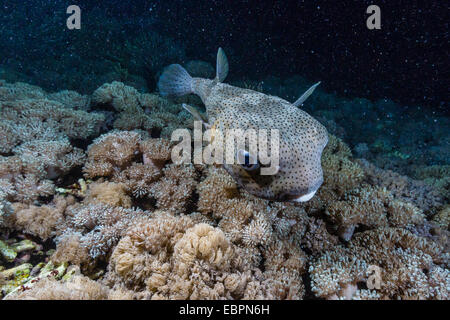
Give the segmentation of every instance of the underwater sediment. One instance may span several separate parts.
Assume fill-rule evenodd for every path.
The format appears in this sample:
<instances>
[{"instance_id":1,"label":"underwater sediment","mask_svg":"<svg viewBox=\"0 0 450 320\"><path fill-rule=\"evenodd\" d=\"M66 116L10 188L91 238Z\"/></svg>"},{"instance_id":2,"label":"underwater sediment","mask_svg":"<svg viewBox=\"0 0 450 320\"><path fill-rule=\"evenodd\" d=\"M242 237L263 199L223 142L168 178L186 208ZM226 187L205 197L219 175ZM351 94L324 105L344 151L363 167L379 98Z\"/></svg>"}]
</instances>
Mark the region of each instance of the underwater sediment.
<instances>
[{"instance_id":1,"label":"underwater sediment","mask_svg":"<svg viewBox=\"0 0 450 320\"><path fill-rule=\"evenodd\" d=\"M181 106L181 102L200 103L192 96L169 101L155 93L143 93L120 82L105 83L88 96L70 90L49 93L33 85L0 81L0 295L6 299L449 299L450 277L448 259L450 166L446 165L409 166L408 176L377 165L382 162L379 157L357 158L350 148L338 135L342 132L324 111L317 113L331 134L322 157L324 182L314 198L305 203L272 202L253 197L238 187L232 178L220 167L201 165L177 165L171 162L171 133L178 128L193 128L193 119ZM393 152L380 147L379 154ZM331 99L326 94L316 99Z\"/></svg>"}]
</instances>

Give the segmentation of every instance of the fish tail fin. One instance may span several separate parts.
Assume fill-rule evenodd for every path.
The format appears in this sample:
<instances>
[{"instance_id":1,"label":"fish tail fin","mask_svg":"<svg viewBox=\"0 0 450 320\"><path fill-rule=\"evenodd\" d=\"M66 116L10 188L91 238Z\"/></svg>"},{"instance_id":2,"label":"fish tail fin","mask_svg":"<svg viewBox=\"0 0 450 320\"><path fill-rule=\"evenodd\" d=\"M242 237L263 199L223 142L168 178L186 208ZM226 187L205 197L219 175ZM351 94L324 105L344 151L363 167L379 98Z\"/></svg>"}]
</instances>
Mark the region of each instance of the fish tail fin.
<instances>
[{"instance_id":1,"label":"fish tail fin","mask_svg":"<svg viewBox=\"0 0 450 320\"><path fill-rule=\"evenodd\" d=\"M189 74L181 65L177 64L173 64L166 67L159 79L158 83L158 87L160 92L163 96L171 95L180 96L188 94L192 92L192 78Z\"/></svg>"},{"instance_id":2,"label":"fish tail fin","mask_svg":"<svg viewBox=\"0 0 450 320\"><path fill-rule=\"evenodd\" d=\"M228 73L229 67L228 60L223 49L219 47L217 55L216 70L216 80L219 82L223 82L225 79Z\"/></svg>"}]
</instances>

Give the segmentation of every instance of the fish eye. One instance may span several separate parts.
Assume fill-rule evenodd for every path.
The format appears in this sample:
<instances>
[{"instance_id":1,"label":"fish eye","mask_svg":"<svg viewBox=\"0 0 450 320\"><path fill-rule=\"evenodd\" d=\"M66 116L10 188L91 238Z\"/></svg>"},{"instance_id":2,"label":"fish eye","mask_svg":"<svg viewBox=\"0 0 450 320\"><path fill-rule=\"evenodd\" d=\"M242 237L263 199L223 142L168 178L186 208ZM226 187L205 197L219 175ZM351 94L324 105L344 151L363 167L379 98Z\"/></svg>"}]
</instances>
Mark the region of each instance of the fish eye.
<instances>
[{"instance_id":1,"label":"fish eye","mask_svg":"<svg viewBox=\"0 0 450 320\"><path fill-rule=\"evenodd\" d=\"M244 150L239 150L238 153L238 161L242 168L248 171L251 171L259 169L260 165L256 158L251 155L248 151Z\"/></svg>"}]
</instances>

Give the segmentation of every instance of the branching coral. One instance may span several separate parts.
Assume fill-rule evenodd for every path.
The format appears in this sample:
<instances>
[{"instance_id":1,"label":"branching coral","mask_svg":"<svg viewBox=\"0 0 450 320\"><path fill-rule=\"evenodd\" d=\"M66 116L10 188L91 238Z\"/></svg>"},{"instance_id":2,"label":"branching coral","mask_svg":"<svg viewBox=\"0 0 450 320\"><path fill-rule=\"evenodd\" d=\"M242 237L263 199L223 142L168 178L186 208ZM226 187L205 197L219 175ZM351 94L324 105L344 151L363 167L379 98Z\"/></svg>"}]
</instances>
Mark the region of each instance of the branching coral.
<instances>
[{"instance_id":1,"label":"branching coral","mask_svg":"<svg viewBox=\"0 0 450 320\"><path fill-rule=\"evenodd\" d=\"M312 263L309 269L312 281L312 290L319 297L332 299L337 298L352 299L355 294L357 299L362 296L356 292L366 288L370 280L374 280L378 282L372 289L376 290L376 294L371 298L390 299L448 299L448 286L450 279L450 272L439 265L445 257L442 248L433 243L412 234L405 230L394 228L381 228L376 230L359 233L351 240L349 248L339 246L323 255ZM376 274L372 274L371 270L378 270Z\"/></svg>"},{"instance_id":2,"label":"branching coral","mask_svg":"<svg viewBox=\"0 0 450 320\"><path fill-rule=\"evenodd\" d=\"M119 207L130 208L132 204L132 200L126 193L126 185L122 183L108 182L100 182L96 183L90 183L87 194L86 201L91 203L95 202L99 202L114 207Z\"/></svg>"},{"instance_id":3,"label":"branching coral","mask_svg":"<svg viewBox=\"0 0 450 320\"><path fill-rule=\"evenodd\" d=\"M113 174L114 170L124 168L130 164L137 154L139 150L139 142L141 138L140 134L136 132L120 131L112 131L94 140L93 144L89 145L87 152L88 156L88 160L84 168L87 177L92 178L99 176L108 176Z\"/></svg>"},{"instance_id":4,"label":"branching coral","mask_svg":"<svg viewBox=\"0 0 450 320\"><path fill-rule=\"evenodd\" d=\"M425 223L425 216L422 211L411 203L398 200L393 200L387 204L387 210L389 225L395 227L408 227L414 225L419 225Z\"/></svg>"},{"instance_id":5,"label":"branching coral","mask_svg":"<svg viewBox=\"0 0 450 320\"><path fill-rule=\"evenodd\" d=\"M15 206L14 223L14 228L29 234L40 237L41 239L46 240L55 234L57 225L63 223L64 219L64 211L69 204L73 203L74 199L70 197L67 199L59 196L54 199L52 204L40 206L31 205L26 207L17 203Z\"/></svg>"},{"instance_id":6,"label":"branching coral","mask_svg":"<svg viewBox=\"0 0 450 320\"><path fill-rule=\"evenodd\" d=\"M66 223L58 227L62 236L57 238L57 243L63 241L63 246L58 246L57 250L64 250L67 246L64 241L73 240L68 235L73 234L78 235L81 246L87 248L90 256L93 259L105 257L116 244L132 222L146 215L145 211L139 210L128 209L121 207L113 207L109 205L95 202L91 204L75 204L67 208L66 213ZM64 254L60 251L59 255Z\"/></svg>"},{"instance_id":7,"label":"branching coral","mask_svg":"<svg viewBox=\"0 0 450 320\"><path fill-rule=\"evenodd\" d=\"M302 295L302 283L298 276L304 266L304 262L299 265L298 254L302 257L301 251L288 252L288 248L270 251L272 259L277 259L277 263L271 264L271 269L265 274L253 277L248 265L244 264L245 260L240 257L241 250L232 244L221 230L210 225L202 223L196 224L188 217L176 217L164 212L159 211L154 213L150 219L144 220L130 229L127 234L118 244L111 257L111 263L105 281L115 283L122 283L135 290L141 291L144 296L154 299L168 298L173 299L203 299L236 298L259 294L258 298L297 297ZM288 288L296 282L299 287Z\"/></svg>"},{"instance_id":8,"label":"branching coral","mask_svg":"<svg viewBox=\"0 0 450 320\"><path fill-rule=\"evenodd\" d=\"M84 111L71 109L56 101L44 99L25 99L27 100L4 101L0 103L0 114L3 122L5 119L7 124L15 124L15 129L14 134L17 135L18 141L25 142L41 136L48 137L52 135L56 138L62 135L75 139L80 138L86 138L93 135L99 131L101 125L104 120L104 116L97 113L88 113Z\"/></svg>"},{"instance_id":9,"label":"branching coral","mask_svg":"<svg viewBox=\"0 0 450 320\"><path fill-rule=\"evenodd\" d=\"M157 207L165 210L179 213L182 212L186 212L194 190L196 186L196 173L192 165L176 165L172 164L163 169L164 177L152 186L151 193L157 201Z\"/></svg>"},{"instance_id":10,"label":"branching coral","mask_svg":"<svg viewBox=\"0 0 450 320\"><path fill-rule=\"evenodd\" d=\"M88 111L90 102L90 97L86 95L82 95L75 91L67 90L64 90L57 92L46 95L49 100L53 100L61 103L67 107L77 110L81 110Z\"/></svg>"},{"instance_id":11,"label":"branching coral","mask_svg":"<svg viewBox=\"0 0 450 320\"><path fill-rule=\"evenodd\" d=\"M324 183L319 189L316 196L305 204L309 211L316 211L323 210L329 205L338 200L347 192L359 186L364 178L365 174L363 170L359 164L352 160L351 156L351 152L348 146L340 139L332 135L329 135L329 141L323 152L322 159L322 164L324 179Z\"/></svg>"},{"instance_id":12,"label":"branching coral","mask_svg":"<svg viewBox=\"0 0 450 320\"><path fill-rule=\"evenodd\" d=\"M450 205L447 205L439 211L434 217L433 215L433 221L435 222L443 228L448 230L450 226Z\"/></svg>"},{"instance_id":13,"label":"branching coral","mask_svg":"<svg viewBox=\"0 0 450 320\"><path fill-rule=\"evenodd\" d=\"M328 189L335 191L338 195L342 195L347 190L349 190L355 187L360 183L364 176L364 172L360 166L351 160L351 152L348 146L344 144L342 140L332 135L329 135L329 141L323 153L322 160L322 164L324 172L324 186Z\"/></svg>"},{"instance_id":14,"label":"branching coral","mask_svg":"<svg viewBox=\"0 0 450 320\"><path fill-rule=\"evenodd\" d=\"M153 137L159 135L163 137L168 138L173 130L179 128L186 127L189 121L188 115L180 105L174 105L154 94L142 94L132 87L127 86L120 82L113 82L109 84L105 84L96 90L92 96L92 105L102 107L109 106L120 113L114 123L114 128L121 130L126 130L141 129L151 133Z\"/></svg>"},{"instance_id":15,"label":"branching coral","mask_svg":"<svg viewBox=\"0 0 450 320\"><path fill-rule=\"evenodd\" d=\"M420 209L410 203L395 199L391 194L384 189L362 188L364 189L356 189L346 193L342 200L333 202L326 210L327 215L340 236L347 241L351 238L355 227L362 225L368 228L384 227L388 225L400 227L406 227L425 223L425 217Z\"/></svg>"},{"instance_id":16,"label":"branching coral","mask_svg":"<svg viewBox=\"0 0 450 320\"><path fill-rule=\"evenodd\" d=\"M441 194L444 199L449 200L450 198L450 165L435 165L431 166L422 166L414 168L412 175L415 179L423 180L427 184L431 186L435 189Z\"/></svg>"},{"instance_id":17,"label":"branching coral","mask_svg":"<svg viewBox=\"0 0 450 320\"><path fill-rule=\"evenodd\" d=\"M358 159L358 163L363 167L366 174L366 179L368 183L374 186L384 187L393 194L396 198L413 203L418 207L424 211L427 216L432 215L435 211L435 210L443 205L443 195L435 188L422 181L414 180L405 176L403 176L390 170L385 170L378 168L364 159Z\"/></svg>"},{"instance_id":18,"label":"branching coral","mask_svg":"<svg viewBox=\"0 0 450 320\"><path fill-rule=\"evenodd\" d=\"M30 99L41 99L46 97L46 92L39 87L31 85L23 82L9 83L4 80L0 80L0 101L8 101Z\"/></svg>"},{"instance_id":19,"label":"branching coral","mask_svg":"<svg viewBox=\"0 0 450 320\"><path fill-rule=\"evenodd\" d=\"M384 203L371 192L366 190L362 191L356 192L357 196L350 194L346 196L346 201L337 201L331 204L327 209L326 213L330 218L334 226L338 229L338 233L343 239L348 241L351 237L355 228L359 224L363 224L369 227L377 227L387 225L387 218L384 209Z\"/></svg>"}]
</instances>

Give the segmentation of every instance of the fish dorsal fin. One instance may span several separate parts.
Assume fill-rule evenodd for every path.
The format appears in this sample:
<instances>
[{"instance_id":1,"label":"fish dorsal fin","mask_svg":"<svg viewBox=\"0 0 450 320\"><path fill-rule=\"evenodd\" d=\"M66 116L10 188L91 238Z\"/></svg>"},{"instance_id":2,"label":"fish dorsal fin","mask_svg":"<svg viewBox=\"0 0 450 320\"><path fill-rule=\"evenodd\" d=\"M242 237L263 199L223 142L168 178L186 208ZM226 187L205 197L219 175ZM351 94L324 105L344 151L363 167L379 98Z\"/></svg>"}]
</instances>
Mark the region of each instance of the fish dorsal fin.
<instances>
[{"instance_id":1,"label":"fish dorsal fin","mask_svg":"<svg viewBox=\"0 0 450 320\"><path fill-rule=\"evenodd\" d=\"M310 87L302 96L293 103L294 106L298 107L302 105L313 92L316 88L321 82L319 80L319 82Z\"/></svg>"},{"instance_id":2,"label":"fish dorsal fin","mask_svg":"<svg viewBox=\"0 0 450 320\"><path fill-rule=\"evenodd\" d=\"M223 49L219 47L217 55L216 70L216 80L219 82L223 82L225 79L228 73L229 67L227 58Z\"/></svg>"},{"instance_id":3,"label":"fish dorsal fin","mask_svg":"<svg viewBox=\"0 0 450 320\"><path fill-rule=\"evenodd\" d=\"M202 115L200 113L198 110L191 106L183 103L182 106L185 110L189 112L194 118L195 120L200 121L201 121L203 125L207 128L209 128L209 125Z\"/></svg>"}]
</instances>

